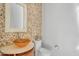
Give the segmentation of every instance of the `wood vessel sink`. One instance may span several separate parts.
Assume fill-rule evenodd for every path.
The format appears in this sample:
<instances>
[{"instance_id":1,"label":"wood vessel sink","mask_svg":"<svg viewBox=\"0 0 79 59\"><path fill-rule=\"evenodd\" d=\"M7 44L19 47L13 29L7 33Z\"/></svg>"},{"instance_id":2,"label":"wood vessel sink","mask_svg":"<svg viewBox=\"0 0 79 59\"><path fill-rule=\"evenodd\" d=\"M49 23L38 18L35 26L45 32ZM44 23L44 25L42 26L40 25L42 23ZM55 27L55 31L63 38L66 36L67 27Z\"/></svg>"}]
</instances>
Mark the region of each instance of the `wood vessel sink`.
<instances>
[{"instance_id":1,"label":"wood vessel sink","mask_svg":"<svg viewBox=\"0 0 79 59\"><path fill-rule=\"evenodd\" d=\"M14 42L15 46L20 48L24 47L30 43L33 42L29 39L16 39Z\"/></svg>"}]
</instances>

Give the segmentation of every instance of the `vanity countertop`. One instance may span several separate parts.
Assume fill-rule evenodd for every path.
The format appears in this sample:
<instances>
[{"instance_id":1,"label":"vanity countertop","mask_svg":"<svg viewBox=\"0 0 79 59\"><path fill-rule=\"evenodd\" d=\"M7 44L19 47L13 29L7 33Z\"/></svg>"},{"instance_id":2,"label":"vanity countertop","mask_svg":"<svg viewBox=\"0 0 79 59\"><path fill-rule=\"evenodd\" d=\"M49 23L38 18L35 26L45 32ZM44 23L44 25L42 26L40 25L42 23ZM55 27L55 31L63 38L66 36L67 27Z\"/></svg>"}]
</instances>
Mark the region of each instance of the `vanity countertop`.
<instances>
[{"instance_id":1,"label":"vanity countertop","mask_svg":"<svg viewBox=\"0 0 79 59\"><path fill-rule=\"evenodd\" d=\"M16 47L13 43L13 45L7 46L0 48L0 49L3 53L4 54L16 54L26 52L30 50L34 47L34 44L33 43L29 43L31 44L24 46L26 47L20 48Z\"/></svg>"}]
</instances>

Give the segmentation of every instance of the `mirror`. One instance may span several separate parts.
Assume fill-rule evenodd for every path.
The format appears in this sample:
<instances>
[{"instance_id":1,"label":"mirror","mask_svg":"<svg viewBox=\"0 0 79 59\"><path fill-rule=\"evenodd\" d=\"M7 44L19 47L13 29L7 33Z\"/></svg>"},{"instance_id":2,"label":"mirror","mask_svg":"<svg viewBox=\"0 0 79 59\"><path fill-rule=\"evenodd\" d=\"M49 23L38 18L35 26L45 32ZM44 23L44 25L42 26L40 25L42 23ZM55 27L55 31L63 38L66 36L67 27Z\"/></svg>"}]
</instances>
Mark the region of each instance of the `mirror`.
<instances>
[{"instance_id":1,"label":"mirror","mask_svg":"<svg viewBox=\"0 0 79 59\"><path fill-rule=\"evenodd\" d=\"M9 3L5 4L5 32L26 32L27 28L26 29L27 25L27 9L25 4L21 3Z\"/></svg>"}]
</instances>

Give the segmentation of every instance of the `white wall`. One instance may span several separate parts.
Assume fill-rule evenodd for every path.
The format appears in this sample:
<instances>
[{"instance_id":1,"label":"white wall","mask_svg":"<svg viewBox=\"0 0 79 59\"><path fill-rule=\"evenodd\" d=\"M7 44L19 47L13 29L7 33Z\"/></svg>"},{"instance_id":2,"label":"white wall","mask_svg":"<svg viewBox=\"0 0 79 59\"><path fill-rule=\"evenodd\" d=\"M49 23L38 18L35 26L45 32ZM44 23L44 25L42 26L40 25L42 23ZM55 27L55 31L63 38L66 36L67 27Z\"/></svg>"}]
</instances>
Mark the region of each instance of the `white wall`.
<instances>
[{"instance_id":1,"label":"white wall","mask_svg":"<svg viewBox=\"0 0 79 59\"><path fill-rule=\"evenodd\" d=\"M79 55L79 51L76 50L76 46L78 46L79 36L78 38L79 35L77 27L76 18L77 20L76 9L76 4L59 4L51 3L53 4L49 3L51 4L43 4L43 42L44 42L50 45L51 47L52 45L53 50L52 48L53 52L52 55ZM56 47L55 49L55 45L58 45L57 49Z\"/></svg>"}]
</instances>

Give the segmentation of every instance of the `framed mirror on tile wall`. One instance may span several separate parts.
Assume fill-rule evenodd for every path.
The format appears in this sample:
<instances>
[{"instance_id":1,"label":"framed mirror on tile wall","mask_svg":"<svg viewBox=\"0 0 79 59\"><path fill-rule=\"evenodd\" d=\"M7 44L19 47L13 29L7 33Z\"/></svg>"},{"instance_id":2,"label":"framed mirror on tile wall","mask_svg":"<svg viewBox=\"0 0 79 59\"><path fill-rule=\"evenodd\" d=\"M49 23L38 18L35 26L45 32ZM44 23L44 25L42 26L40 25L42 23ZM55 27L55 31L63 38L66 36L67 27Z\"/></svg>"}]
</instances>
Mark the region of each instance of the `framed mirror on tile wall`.
<instances>
[{"instance_id":1,"label":"framed mirror on tile wall","mask_svg":"<svg viewBox=\"0 0 79 59\"><path fill-rule=\"evenodd\" d=\"M5 6L5 32L26 32L27 30L27 5L23 3L6 3Z\"/></svg>"}]
</instances>

